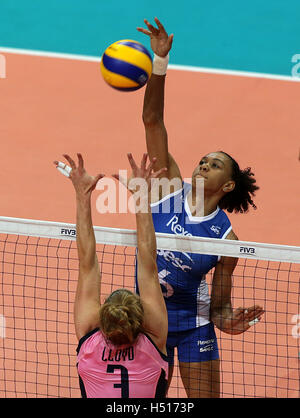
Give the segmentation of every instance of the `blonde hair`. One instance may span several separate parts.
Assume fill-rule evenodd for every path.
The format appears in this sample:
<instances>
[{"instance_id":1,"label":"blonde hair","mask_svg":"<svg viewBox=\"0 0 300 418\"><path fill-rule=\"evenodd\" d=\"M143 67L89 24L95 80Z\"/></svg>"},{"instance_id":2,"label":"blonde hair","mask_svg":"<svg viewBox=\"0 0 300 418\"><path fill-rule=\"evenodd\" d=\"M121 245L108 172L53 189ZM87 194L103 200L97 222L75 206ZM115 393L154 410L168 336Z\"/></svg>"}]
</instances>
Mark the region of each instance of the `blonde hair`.
<instances>
[{"instance_id":1,"label":"blonde hair","mask_svg":"<svg viewBox=\"0 0 300 418\"><path fill-rule=\"evenodd\" d=\"M142 305L139 296L125 289L119 289L110 295L100 309L100 326L101 330L107 339L114 345L122 345L133 344L140 332L144 331L143 325L144 313Z\"/></svg>"}]
</instances>

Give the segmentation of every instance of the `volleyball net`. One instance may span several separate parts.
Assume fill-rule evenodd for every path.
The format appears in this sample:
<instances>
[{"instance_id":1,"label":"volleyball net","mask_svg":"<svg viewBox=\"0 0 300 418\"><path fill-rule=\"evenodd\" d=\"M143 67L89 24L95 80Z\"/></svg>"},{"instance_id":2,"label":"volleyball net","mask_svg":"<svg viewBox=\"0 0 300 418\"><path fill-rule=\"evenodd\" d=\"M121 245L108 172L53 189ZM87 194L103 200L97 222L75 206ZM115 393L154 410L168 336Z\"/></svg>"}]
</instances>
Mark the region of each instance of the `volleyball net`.
<instances>
[{"instance_id":1,"label":"volleyball net","mask_svg":"<svg viewBox=\"0 0 300 418\"><path fill-rule=\"evenodd\" d=\"M78 272L78 263L76 243L76 227L71 224L38 221L0 217L0 397L80 397L80 393L76 365L76 340L73 323L73 308ZM221 397L299 397L300 337L299 279L300 275L300 247L237 241L174 236L165 234L157 234L157 248L167 251L170 259L175 252L209 254L240 258L232 278L232 307L261 305L266 311L261 321L242 334L229 335L216 329L221 362ZM102 275L101 301L116 288L123 287L134 290L136 231L95 227L98 258ZM172 398L185 398L185 394L176 360L173 377L168 396ZM213 271L205 278L210 291Z\"/></svg>"}]
</instances>

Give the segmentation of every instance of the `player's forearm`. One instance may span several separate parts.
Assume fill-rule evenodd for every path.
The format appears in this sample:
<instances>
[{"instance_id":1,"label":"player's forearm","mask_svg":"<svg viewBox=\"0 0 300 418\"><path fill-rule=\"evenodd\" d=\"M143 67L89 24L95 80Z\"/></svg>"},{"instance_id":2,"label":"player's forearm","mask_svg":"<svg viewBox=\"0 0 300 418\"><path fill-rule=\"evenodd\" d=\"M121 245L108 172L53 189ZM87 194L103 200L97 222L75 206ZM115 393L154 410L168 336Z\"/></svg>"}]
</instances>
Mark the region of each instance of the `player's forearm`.
<instances>
[{"instance_id":1,"label":"player's forearm","mask_svg":"<svg viewBox=\"0 0 300 418\"><path fill-rule=\"evenodd\" d=\"M77 195L76 198L77 207L76 220L76 233L77 247L80 266L81 268L88 269L93 267L95 261L96 251L96 245L95 238L92 221L91 208L91 200L90 196L83 196Z\"/></svg>"},{"instance_id":2,"label":"player's forearm","mask_svg":"<svg viewBox=\"0 0 300 418\"><path fill-rule=\"evenodd\" d=\"M139 257L143 260L143 263L151 264L155 262L156 258L156 240L151 211L150 207L149 205L147 213L136 213L137 240L138 250Z\"/></svg>"},{"instance_id":3,"label":"player's forearm","mask_svg":"<svg viewBox=\"0 0 300 418\"><path fill-rule=\"evenodd\" d=\"M143 113L143 121L145 125L152 124L163 121L164 115L164 102L165 80L165 76L157 75L153 74L147 84L144 98Z\"/></svg>"}]
</instances>

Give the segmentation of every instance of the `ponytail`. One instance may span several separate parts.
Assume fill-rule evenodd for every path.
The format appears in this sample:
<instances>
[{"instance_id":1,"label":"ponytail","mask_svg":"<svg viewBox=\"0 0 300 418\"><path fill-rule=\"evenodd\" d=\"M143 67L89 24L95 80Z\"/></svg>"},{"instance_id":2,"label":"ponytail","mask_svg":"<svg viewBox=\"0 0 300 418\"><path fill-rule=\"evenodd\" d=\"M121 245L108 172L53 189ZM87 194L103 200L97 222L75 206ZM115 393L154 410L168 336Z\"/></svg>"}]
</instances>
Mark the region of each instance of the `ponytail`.
<instances>
[{"instance_id":1,"label":"ponytail","mask_svg":"<svg viewBox=\"0 0 300 418\"><path fill-rule=\"evenodd\" d=\"M108 340L112 342L115 345L123 345L134 344L135 341L140 332L143 332L143 325L144 313L139 297L125 289L119 289L111 294L100 309L100 326L101 330Z\"/></svg>"},{"instance_id":2,"label":"ponytail","mask_svg":"<svg viewBox=\"0 0 300 418\"><path fill-rule=\"evenodd\" d=\"M255 196L255 192L260 188L256 184L256 180L252 171L250 167L243 170L241 170L237 162L228 154L222 151L219 151L224 154L230 159L232 168L232 179L235 183L235 188L224 196L222 198L219 202L219 207L228 211L229 212L243 213L247 212L251 205L254 209L258 209L257 208L252 199L252 196Z\"/></svg>"}]
</instances>

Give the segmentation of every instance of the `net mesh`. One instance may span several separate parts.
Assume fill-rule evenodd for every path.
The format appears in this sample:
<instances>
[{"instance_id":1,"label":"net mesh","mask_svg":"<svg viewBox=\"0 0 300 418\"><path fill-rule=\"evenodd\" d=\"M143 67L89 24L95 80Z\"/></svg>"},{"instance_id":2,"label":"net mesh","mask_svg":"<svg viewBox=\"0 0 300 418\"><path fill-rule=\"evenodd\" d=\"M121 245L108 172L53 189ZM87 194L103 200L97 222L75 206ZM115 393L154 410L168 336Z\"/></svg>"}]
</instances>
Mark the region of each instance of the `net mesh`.
<instances>
[{"instance_id":1,"label":"net mesh","mask_svg":"<svg viewBox=\"0 0 300 418\"><path fill-rule=\"evenodd\" d=\"M0 397L80 397L76 361L77 342L73 324L73 309L78 271L77 252L73 226L47 223L27 223L5 218L0 224ZM265 246L265 254L272 254L272 259L282 257L284 261L261 259L243 253L233 274L232 304L235 308L241 306L262 305L266 311L263 320L243 334L233 336L216 330L221 361L221 397L299 397L299 362L300 314L299 309L300 247ZM108 243L97 243L97 252L102 274L102 300L115 289L123 286L134 291L135 249L135 231L124 232L98 228L96 236L105 236L109 233ZM186 397L176 359L173 377L168 396L172 398ZM187 241L176 238L176 249L186 251ZM241 246L230 242L230 252L241 251ZM253 248L259 253L264 244L252 244ZM213 271L206 278L210 290ZM278 257L273 256L273 252L278 249Z\"/></svg>"}]
</instances>

